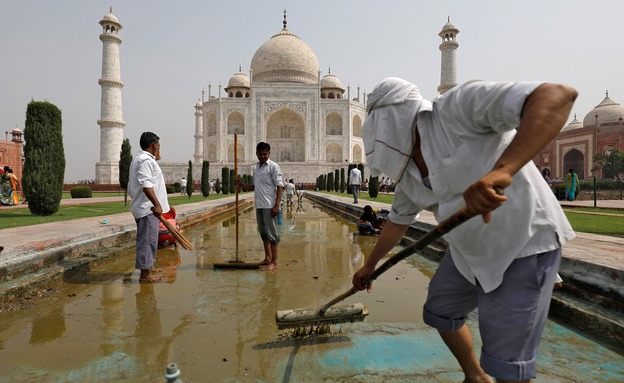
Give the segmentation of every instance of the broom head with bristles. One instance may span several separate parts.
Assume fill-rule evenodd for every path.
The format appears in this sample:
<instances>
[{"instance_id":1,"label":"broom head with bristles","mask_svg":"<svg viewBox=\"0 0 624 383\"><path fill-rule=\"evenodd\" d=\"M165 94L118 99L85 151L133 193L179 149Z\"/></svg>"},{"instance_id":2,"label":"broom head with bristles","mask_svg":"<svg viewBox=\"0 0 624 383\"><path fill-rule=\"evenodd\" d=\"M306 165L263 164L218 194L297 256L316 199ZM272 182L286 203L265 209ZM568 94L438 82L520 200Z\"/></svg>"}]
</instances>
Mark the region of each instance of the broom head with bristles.
<instances>
[{"instance_id":1,"label":"broom head with bristles","mask_svg":"<svg viewBox=\"0 0 624 383\"><path fill-rule=\"evenodd\" d=\"M335 324L348 323L363 321L368 314L368 309L364 304L360 303L355 304L329 307L324 313L319 309L303 308L277 311L276 316L276 322L278 329L292 329L304 327L312 327Z\"/></svg>"}]
</instances>

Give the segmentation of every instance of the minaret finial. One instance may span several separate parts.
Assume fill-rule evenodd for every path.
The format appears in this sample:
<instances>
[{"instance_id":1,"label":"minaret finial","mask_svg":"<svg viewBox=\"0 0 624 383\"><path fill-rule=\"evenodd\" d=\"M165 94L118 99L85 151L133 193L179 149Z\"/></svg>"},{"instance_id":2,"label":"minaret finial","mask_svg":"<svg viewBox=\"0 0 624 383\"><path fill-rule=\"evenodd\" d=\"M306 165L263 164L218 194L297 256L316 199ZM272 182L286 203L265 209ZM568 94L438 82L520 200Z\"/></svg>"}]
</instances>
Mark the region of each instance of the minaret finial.
<instances>
[{"instance_id":1,"label":"minaret finial","mask_svg":"<svg viewBox=\"0 0 624 383\"><path fill-rule=\"evenodd\" d=\"M110 9L110 12L108 13L112 13L112 4L109 9Z\"/></svg>"},{"instance_id":2,"label":"minaret finial","mask_svg":"<svg viewBox=\"0 0 624 383\"><path fill-rule=\"evenodd\" d=\"M286 16L287 12L285 8L283 12L284 13L283 20L283 29L286 29L287 25L287 23Z\"/></svg>"},{"instance_id":3,"label":"minaret finial","mask_svg":"<svg viewBox=\"0 0 624 383\"><path fill-rule=\"evenodd\" d=\"M328 74L331 74L331 66L329 66L328 69Z\"/></svg>"},{"instance_id":4,"label":"minaret finial","mask_svg":"<svg viewBox=\"0 0 624 383\"><path fill-rule=\"evenodd\" d=\"M447 20L450 24L450 14L447 19Z\"/></svg>"},{"instance_id":5,"label":"minaret finial","mask_svg":"<svg viewBox=\"0 0 624 383\"><path fill-rule=\"evenodd\" d=\"M606 90L606 98L608 98L609 94L608 90Z\"/></svg>"},{"instance_id":6,"label":"minaret finial","mask_svg":"<svg viewBox=\"0 0 624 383\"><path fill-rule=\"evenodd\" d=\"M239 63L239 72L242 72L242 67Z\"/></svg>"}]
</instances>

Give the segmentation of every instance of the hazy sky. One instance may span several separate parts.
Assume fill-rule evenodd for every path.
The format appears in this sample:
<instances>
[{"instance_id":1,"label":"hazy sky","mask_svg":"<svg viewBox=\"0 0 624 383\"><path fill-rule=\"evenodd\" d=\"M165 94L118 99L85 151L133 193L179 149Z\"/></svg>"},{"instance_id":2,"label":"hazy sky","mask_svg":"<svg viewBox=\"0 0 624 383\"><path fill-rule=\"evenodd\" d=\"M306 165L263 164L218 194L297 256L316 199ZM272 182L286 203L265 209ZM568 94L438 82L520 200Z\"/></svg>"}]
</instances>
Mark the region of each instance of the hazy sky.
<instances>
[{"instance_id":1,"label":"hazy sky","mask_svg":"<svg viewBox=\"0 0 624 383\"><path fill-rule=\"evenodd\" d=\"M5 131L24 127L26 106L31 99L51 102L62 110L67 182L95 178L95 164L99 159L100 86L102 51L100 19L112 8L121 25L121 78L125 85L122 91L125 136L131 140L133 154L139 149L138 138L143 130L152 130L161 137L163 160L186 162L194 155L194 104L200 99L202 89L212 83L212 94L216 95L219 81L224 87L240 66L248 74L250 62L256 50L282 27L283 10L287 9L288 29L315 50L324 76L331 69L345 88L351 84L351 97L355 97L357 85L367 92L383 77L400 76L416 83L426 98L435 98L440 79L440 39L437 35L449 17L459 30L457 59L459 83L473 79L509 81L536 80L568 83L581 93L573 110L580 120L604 99L606 90L614 101L624 103L624 62L621 35L624 0L487 0L405 1L356 0L264 1L62 0L23 0L3 2L0 29L0 122Z\"/></svg>"}]
</instances>

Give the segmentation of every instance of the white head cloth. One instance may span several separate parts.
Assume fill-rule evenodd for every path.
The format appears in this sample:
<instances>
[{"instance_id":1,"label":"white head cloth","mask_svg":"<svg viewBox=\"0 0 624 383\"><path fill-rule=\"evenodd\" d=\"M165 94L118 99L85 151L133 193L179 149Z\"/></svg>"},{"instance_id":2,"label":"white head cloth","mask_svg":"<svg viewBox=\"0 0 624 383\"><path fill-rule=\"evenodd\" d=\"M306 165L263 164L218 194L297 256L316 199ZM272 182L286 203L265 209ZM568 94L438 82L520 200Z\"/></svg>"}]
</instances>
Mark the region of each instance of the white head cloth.
<instances>
[{"instance_id":1,"label":"white head cloth","mask_svg":"<svg viewBox=\"0 0 624 383\"><path fill-rule=\"evenodd\" d=\"M391 77L383 80L367 95L367 109L368 115L362 127L362 131L367 163L371 176L375 177L383 174L398 182L411 158L414 142L414 120L423 100L416 85L400 78Z\"/></svg>"}]
</instances>

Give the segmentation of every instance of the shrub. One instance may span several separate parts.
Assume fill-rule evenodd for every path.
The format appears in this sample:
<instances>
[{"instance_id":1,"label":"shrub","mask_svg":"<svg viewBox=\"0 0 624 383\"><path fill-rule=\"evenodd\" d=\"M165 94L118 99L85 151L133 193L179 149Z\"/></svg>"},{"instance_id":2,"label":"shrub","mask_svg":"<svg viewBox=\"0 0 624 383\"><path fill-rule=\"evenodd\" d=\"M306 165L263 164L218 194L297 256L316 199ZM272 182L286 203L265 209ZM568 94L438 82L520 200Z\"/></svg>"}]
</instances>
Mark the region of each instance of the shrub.
<instances>
[{"instance_id":1,"label":"shrub","mask_svg":"<svg viewBox=\"0 0 624 383\"><path fill-rule=\"evenodd\" d=\"M171 185L174 189L174 192L179 193L181 192L181 186L180 182L176 182Z\"/></svg>"},{"instance_id":2,"label":"shrub","mask_svg":"<svg viewBox=\"0 0 624 383\"><path fill-rule=\"evenodd\" d=\"M22 182L24 192L31 214L38 216L46 216L54 214L58 211L62 197L65 168L66 164L64 154L61 111L54 105L48 102L33 101L27 105L24 137L25 141L24 150L25 161Z\"/></svg>"},{"instance_id":3,"label":"shrub","mask_svg":"<svg viewBox=\"0 0 624 383\"><path fill-rule=\"evenodd\" d=\"M70 193L72 198L91 198L92 196L92 191L90 187L88 186L75 186L70 189Z\"/></svg>"},{"instance_id":4,"label":"shrub","mask_svg":"<svg viewBox=\"0 0 624 383\"><path fill-rule=\"evenodd\" d=\"M167 194L172 194L177 192L175 186L173 185L166 185L166 190Z\"/></svg>"}]
</instances>

